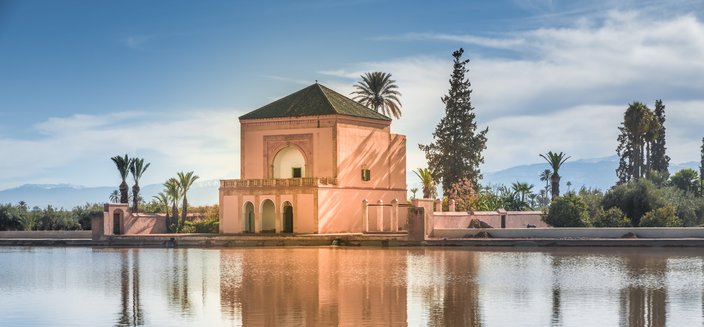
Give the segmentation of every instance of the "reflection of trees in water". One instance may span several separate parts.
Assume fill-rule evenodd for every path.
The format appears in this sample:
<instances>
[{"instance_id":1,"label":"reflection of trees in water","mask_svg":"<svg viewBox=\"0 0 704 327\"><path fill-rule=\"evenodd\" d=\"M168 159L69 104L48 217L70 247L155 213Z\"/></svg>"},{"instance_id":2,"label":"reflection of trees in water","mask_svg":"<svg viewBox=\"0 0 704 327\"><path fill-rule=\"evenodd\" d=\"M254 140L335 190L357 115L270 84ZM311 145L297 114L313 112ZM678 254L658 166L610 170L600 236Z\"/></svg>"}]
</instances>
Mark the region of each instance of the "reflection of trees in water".
<instances>
[{"instance_id":1,"label":"reflection of trees in water","mask_svg":"<svg viewBox=\"0 0 704 327\"><path fill-rule=\"evenodd\" d=\"M434 325L481 326L481 310L479 304L479 287L474 279L477 274L477 257L473 251L453 251L428 249L417 251L409 252L407 256L407 274L406 278L409 296L408 310L414 320L419 319L428 321L419 321L416 323ZM419 302L415 301L417 297Z\"/></svg>"},{"instance_id":2,"label":"reflection of trees in water","mask_svg":"<svg viewBox=\"0 0 704 327\"><path fill-rule=\"evenodd\" d=\"M553 255L551 256L552 276L552 284L551 309L552 307L551 316L551 326L561 326L562 317L561 312L561 291L558 279L557 271L558 272L562 263L561 257L557 257Z\"/></svg>"},{"instance_id":3,"label":"reflection of trees in water","mask_svg":"<svg viewBox=\"0 0 704 327\"><path fill-rule=\"evenodd\" d=\"M666 303L667 295L664 283L665 275L667 271L667 262L665 257L653 257L647 258L637 254L625 256L624 267L628 285L627 288L621 290L620 295L620 326L665 326L666 320Z\"/></svg>"},{"instance_id":4,"label":"reflection of trees in water","mask_svg":"<svg viewBox=\"0 0 704 327\"><path fill-rule=\"evenodd\" d=\"M178 313L182 315L188 315L191 311L192 305L189 296L189 283L188 276L189 272L188 265L188 249L175 249L170 253L173 259L173 263L171 263L169 272L166 277L166 283L169 306L178 308Z\"/></svg>"},{"instance_id":5,"label":"reflection of trees in water","mask_svg":"<svg viewBox=\"0 0 704 327\"><path fill-rule=\"evenodd\" d=\"M138 326L144 324L144 320L140 296L140 288L139 283L140 279L139 260L139 249L121 251L120 289L121 301L121 308L116 326Z\"/></svg>"}]
</instances>

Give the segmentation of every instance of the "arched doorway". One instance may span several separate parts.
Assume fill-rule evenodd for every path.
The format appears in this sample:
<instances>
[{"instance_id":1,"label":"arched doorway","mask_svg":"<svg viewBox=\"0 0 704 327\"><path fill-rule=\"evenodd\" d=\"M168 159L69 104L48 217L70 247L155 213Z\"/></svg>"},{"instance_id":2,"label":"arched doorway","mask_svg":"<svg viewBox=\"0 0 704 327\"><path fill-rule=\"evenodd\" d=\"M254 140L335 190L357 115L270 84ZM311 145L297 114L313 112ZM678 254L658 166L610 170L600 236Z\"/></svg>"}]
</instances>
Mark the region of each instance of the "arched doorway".
<instances>
[{"instance_id":1,"label":"arched doorway","mask_svg":"<svg viewBox=\"0 0 704 327\"><path fill-rule=\"evenodd\" d=\"M283 233L293 233L294 230L293 225L293 208L290 202L286 201L283 204L282 216L283 222L282 227L283 225Z\"/></svg>"},{"instance_id":2,"label":"arched doorway","mask_svg":"<svg viewBox=\"0 0 704 327\"><path fill-rule=\"evenodd\" d=\"M113 235L119 235L123 233L121 226L123 211L119 209L113 212Z\"/></svg>"},{"instance_id":3,"label":"arched doorway","mask_svg":"<svg viewBox=\"0 0 704 327\"><path fill-rule=\"evenodd\" d=\"M245 203L243 211L243 220L244 226L243 231L246 233L254 233L255 229L254 209L254 205L250 202L249 201Z\"/></svg>"},{"instance_id":4,"label":"arched doorway","mask_svg":"<svg viewBox=\"0 0 704 327\"><path fill-rule=\"evenodd\" d=\"M306 162L303 154L296 146L289 146L280 150L275 156L272 164L273 172L273 178L300 178L305 177L305 168Z\"/></svg>"},{"instance_id":5,"label":"arched doorway","mask_svg":"<svg viewBox=\"0 0 704 327\"><path fill-rule=\"evenodd\" d=\"M272 233L276 232L275 219L275 206L272 200L267 199L262 203L261 212L262 227L261 232L267 232Z\"/></svg>"}]
</instances>

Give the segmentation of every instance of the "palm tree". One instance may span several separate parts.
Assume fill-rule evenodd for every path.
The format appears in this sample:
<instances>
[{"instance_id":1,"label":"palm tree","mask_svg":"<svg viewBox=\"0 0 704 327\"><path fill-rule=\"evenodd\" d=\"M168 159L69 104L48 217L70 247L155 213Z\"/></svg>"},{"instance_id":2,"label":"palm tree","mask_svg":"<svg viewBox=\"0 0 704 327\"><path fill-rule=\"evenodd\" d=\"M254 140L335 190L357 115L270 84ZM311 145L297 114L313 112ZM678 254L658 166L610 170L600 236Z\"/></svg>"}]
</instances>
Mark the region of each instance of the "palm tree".
<instances>
[{"instance_id":1,"label":"palm tree","mask_svg":"<svg viewBox=\"0 0 704 327\"><path fill-rule=\"evenodd\" d=\"M546 183L545 188L546 195L550 190L550 186L551 170L549 169L545 169L540 175L540 181L544 181Z\"/></svg>"},{"instance_id":2,"label":"palm tree","mask_svg":"<svg viewBox=\"0 0 704 327\"><path fill-rule=\"evenodd\" d=\"M396 81L391 79L391 74L382 72L374 72L361 75L362 81L360 81L353 87L357 90L351 93L354 95L354 100L383 114L388 116L392 115L398 119L402 115L400 110L401 104L398 97L402 94L397 89Z\"/></svg>"},{"instance_id":3,"label":"palm tree","mask_svg":"<svg viewBox=\"0 0 704 327\"><path fill-rule=\"evenodd\" d=\"M412 171L417 175L421 181L423 190L423 198L428 199L433 199L437 197L437 187L429 168L417 168L419 169Z\"/></svg>"},{"instance_id":4,"label":"palm tree","mask_svg":"<svg viewBox=\"0 0 704 327\"><path fill-rule=\"evenodd\" d=\"M118 190L113 190L109 197L111 203L118 203L120 200L120 194Z\"/></svg>"},{"instance_id":5,"label":"palm tree","mask_svg":"<svg viewBox=\"0 0 704 327\"><path fill-rule=\"evenodd\" d=\"M128 203L128 193L129 187L127 183L126 184L126 179L128 175L132 160L125 153L124 157L118 156L112 157L111 160L115 163L118 170L120 174L122 182L119 187L120 193L120 203Z\"/></svg>"},{"instance_id":6,"label":"palm tree","mask_svg":"<svg viewBox=\"0 0 704 327\"><path fill-rule=\"evenodd\" d=\"M512 183L512 188L517 196L518 194L519 196L520 206L522 210L522 207L531 207L526 201L526 196L530 196L532 194L532 190L534 186L533 184L529 184L524 182L514 182L516 183Z\"/></svg>"},{"instance_id":7,"label":"palm tree","mask_svg":"<svg viewBox=\"0 0 704 327\"><path fill-rule=\"evenodd\" d=\"M163 206L165 210L165 214L168 219L169 215L169 196L163 191L152 197L154 198L152 199L156 200L159 204Z\"/></svg>"},{"instance_id":8,"label":"palm tree","mask_svg":"<svg viewBox=\"0 0 704 327\"><path fill-rule=\"evenodd\" d=\"M571 190L572 183L573 182L569 181L566 183L567 189L568 187L567 191L568 193L572 191Z\"/></svg>"},{"instance_id":9,"label":"palm tree","mask_svg":"<svg viewBox=\"0 0 704 327\"><path fill-rule=\"evenodd\" d=\"M132 189L133 191L133 209L135 213L138 212L138 204L140 199L139 195L140 189L139 184L139 180L150 165L150 163L144 163L144 158L133 158L130 165L129 169L133 177L135 183Z\"/></svg>"},{"instance_id":10,"label":"palm tree","mask_svg":"<svg viewBox=\"0 0 704 327\"><path fill-rule=\"evenodd\" d=\"M175 221L176 225L180 226L178 219L178 209L177 204L181 197L181 191L179 187L178 180L174 178L171 178L164 183L164 185L166 194L172 205L172 211L173 219L170 221ZM167 226L171 226L171 222L167 222Z\"/></svg>"},{"instance_id":11,"label":"palm tree","mask_svg":"<svg viewBox=\"0 0 704 327\"><path fill-rule=\"evenodd\" d=\"M571 157L565 155L563 152L558 153L554 153L550 151L546 154L540 154L540 157L544 158L550 165L553 171L551 178L551 182L552 198L554 199L560 195L559 187L560 177L558 171L563 163Z\"/></svg>"},{"instance_id":12,"label":"palm tree","mask_svg":"<svg viewBox=\"0 0 704 327\"><path fill-rule=\"evenodd\" d=\"M412 194L413 194L412 199L415 199L417 191L418 191L418 188L414 187L415 188L411 188L410 190Z\"/></svg>"},{"instance_id":13,"label":"palm tree","mask_svg":"<svg viewBox=\"0 0 704 327\"><path fill-rule=\"evenodd\" d=\"M190 188L193 184L200 176L194 175L194 171L189 171L191 172L185 173L181 172L177 173L178 179L178 185L181 192L183 198L182 207L182 213L181 226L182 228L187 216L187 208L188 204L187 199L187 193Z\"/></svg>"}]
</instances>

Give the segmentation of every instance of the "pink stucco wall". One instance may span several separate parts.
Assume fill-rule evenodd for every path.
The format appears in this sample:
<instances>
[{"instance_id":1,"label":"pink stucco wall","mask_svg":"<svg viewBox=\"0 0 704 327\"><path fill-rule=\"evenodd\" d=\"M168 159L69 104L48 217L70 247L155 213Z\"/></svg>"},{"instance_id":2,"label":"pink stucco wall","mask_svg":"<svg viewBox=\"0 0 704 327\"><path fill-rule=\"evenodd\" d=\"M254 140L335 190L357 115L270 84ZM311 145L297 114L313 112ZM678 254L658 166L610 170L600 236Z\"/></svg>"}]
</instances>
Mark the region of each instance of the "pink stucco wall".
<instances>
[{"instance_id":1,"label":"pink stucco wall","mask_svg":"<svg viewBox=\"0 0 704 327\"><path fill-rule=\"evenodd\" d=\"M494 228L501 228L500 214L496 212L476 212L472 214L465 212L433 212L434 228L467 228L471 220L476 218L490 225ZM528 224L534 225L539 228L551 227L542 221L542 212L538 211L508 211L506 214L506 228L526 228Z\"/></svg>"},{"instance_id":2,"label":"pink stucco wall","mask_svg":"<svg viewBox=\"0 0 704 327\"><path fill-rule=\"evenodd\" d=\"M161 214L131 214L126 217L124 222L125 234L133 235L134 234L159 234L167 232L166 221L165 215Z\"/></svg>"},{"instance_id":3,"label":"pink stucco wall","mask_svg":"<svg viewBox=\"0 0 704 327\"><path fill-rule=\"evenodd\" d=\"M303 186L277 186L271 185L243 186L221 185L220 193L221 213L221 233L241 233L244 229L244 205L250 201L255 207L256 224L261 224L261 206L264 200L271 199L276 206L276 232L282 231L283 218L282 203L287 200L292 203L294 210L294 233L333 233L362 231L362 200L366 199L372 204L381 199L387 204L396 199L404 204L406 197L406 136L390 133L390 122L386 121L338 115L327 116L249 120L241 121L241 180L263 179L272 180L272 163L277 152L288 146L294 146L302 152L306 160L304 177L325 178L335 179L335 183ZM370 181L362 181L361 174L363 169L369 169L372 175Z\"/></svg>"}]
</instances>

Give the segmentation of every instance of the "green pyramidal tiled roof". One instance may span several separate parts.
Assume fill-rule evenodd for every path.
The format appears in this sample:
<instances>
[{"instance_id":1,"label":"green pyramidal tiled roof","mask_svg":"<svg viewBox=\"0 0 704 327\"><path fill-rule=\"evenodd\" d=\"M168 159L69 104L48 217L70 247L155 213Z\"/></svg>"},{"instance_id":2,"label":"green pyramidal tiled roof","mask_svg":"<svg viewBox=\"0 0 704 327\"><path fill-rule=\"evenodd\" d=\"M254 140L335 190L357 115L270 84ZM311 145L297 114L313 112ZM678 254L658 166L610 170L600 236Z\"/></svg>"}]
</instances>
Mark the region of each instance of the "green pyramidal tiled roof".
<instances>
[{"instance_id":1,"label":"green pyramidal tiled roof","mask_svg":"<svg viewBox=\"0 0 704 327\"><path fill-rule=\"evenodd\" d=\"M316 83L314 84L239 117L241 120L271 118L295 117L327 115L337 114L358 117L390 121L390 118L366 107L320 84Z\"/></svg>"}]
</instances>

